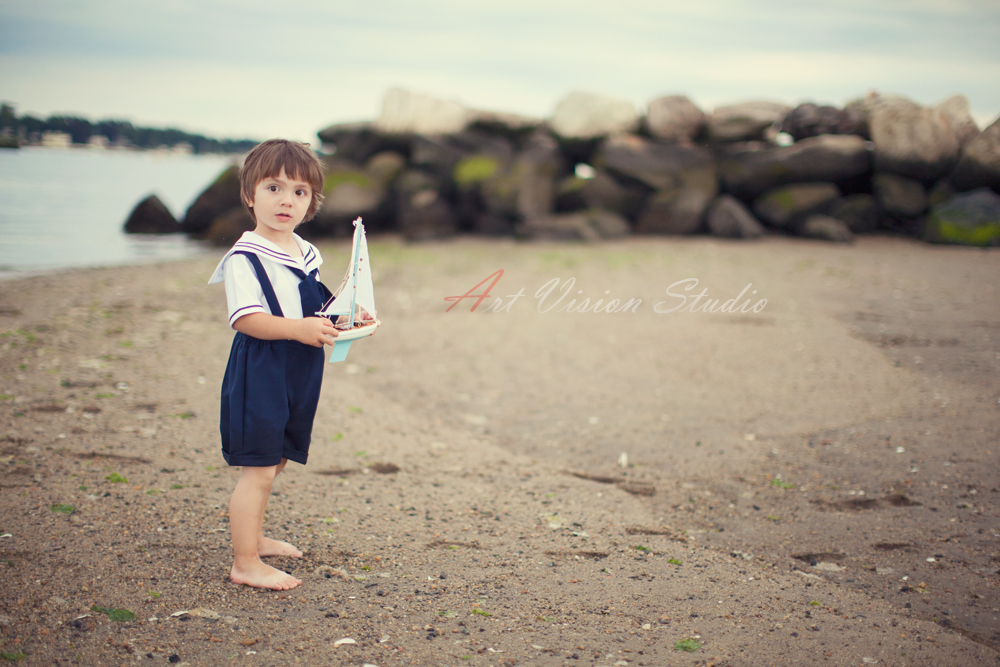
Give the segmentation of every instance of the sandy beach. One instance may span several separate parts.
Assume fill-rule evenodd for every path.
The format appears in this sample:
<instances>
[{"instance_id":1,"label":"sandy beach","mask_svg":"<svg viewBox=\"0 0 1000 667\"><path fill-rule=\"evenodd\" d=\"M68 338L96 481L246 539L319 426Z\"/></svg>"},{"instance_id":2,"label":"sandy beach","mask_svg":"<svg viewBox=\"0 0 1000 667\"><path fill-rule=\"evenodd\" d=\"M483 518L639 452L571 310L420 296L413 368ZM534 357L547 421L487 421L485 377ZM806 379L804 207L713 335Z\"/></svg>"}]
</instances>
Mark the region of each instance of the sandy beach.
<instances>
[{"instance_id":1,"label":"sandy beach","mask_svg":"<svg viewBox=\"0 0 1000 667\"><path fill-rule=\"evenodd\" d=\"M1000 650L1000 252L867 236L851 246L784 238L732 243L709 238L635 238L598 245L532 244L476 239L413 245L382 237L369 240L381 331L353 346L346 362L328 365L307 467L290 465L276 483L264 529L301 547L303 559L270 559L305 582L285 593L232 585L227 506L238 471L227 468L218 449L219 390L230 344L224 288L205 284L220 256L137 267L72 271L0 283L0 652L24 665L710 665L997 665ZM344 243L324 243L324 280L338 284L350 252ZM449 302L501 269L503 275L473 314L474 298ZM727 312L698 310L708 301L734 301Z\"/></svg>"}]
</instances>

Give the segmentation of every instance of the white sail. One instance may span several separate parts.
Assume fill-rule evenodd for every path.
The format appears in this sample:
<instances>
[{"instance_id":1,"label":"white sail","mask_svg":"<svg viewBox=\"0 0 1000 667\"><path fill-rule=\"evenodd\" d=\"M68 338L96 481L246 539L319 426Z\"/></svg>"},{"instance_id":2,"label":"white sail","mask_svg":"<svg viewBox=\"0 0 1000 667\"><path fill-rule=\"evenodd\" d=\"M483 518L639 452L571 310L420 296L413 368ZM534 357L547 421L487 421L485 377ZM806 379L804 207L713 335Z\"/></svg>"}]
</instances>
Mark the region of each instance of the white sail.
<instances>
[{"instance_id":1,"label":"white sail","mask_svg":"<svg viewBox=\"0 0 1000 667\"><path fill-rule=\"evenodd\" d=\"M361 218L354 221L355 228L352 246L352 255L344 279L338 289L334 291L333 296L317 314L325 316L342 318L340 323L350 326L361 319L362 311L375 320L376 314L372 277L365 231Z\"/></svg>"}]
</instances>

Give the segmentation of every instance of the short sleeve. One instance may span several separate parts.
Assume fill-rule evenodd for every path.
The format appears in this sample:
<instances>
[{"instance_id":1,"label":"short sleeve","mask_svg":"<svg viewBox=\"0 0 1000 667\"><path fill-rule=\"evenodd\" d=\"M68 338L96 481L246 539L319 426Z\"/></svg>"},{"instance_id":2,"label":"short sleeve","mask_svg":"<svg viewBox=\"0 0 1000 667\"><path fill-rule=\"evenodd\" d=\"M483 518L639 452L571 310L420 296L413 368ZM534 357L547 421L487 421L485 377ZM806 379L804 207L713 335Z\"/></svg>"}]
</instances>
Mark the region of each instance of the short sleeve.
<instances>
[{"instance_id":1,"label":"short sleeve","mask_svg":"<svg viewBox=\"0 0 1000 667\"><path fill-rule=\"evenodd\" d=\"M225 286L227 298L229 315L229 323L231 327L242 316L258 312L271 314L255 271L247 258L238 254L233 254L226 261L224 266Z\"/></svg>"}]
</instances>

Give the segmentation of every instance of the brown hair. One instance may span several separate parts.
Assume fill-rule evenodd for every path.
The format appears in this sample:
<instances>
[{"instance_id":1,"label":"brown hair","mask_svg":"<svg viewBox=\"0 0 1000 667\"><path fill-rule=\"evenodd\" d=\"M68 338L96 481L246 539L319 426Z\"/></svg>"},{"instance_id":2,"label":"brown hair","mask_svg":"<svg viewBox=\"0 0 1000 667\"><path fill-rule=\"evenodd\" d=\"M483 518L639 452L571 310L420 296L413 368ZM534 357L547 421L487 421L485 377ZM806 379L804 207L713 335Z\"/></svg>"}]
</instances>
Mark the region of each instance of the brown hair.
<instances>
[{"instance_id":1,"label":"brown hair","mask_svg":"<svg viewBox=\"0 0 1000 667\"><path fill-rule=\"evenodd\" d=\"M257 184L264 179L277 177L283 169L288 177L308 184L312 192L312 200L303 221L313 219L323 200L323 176L322 165L315 153L306 144L280 139L271 139L255 146L247 155L240 173L241 200L252 218L256 221L251 204Z\"/></svg>"}]
</instances>

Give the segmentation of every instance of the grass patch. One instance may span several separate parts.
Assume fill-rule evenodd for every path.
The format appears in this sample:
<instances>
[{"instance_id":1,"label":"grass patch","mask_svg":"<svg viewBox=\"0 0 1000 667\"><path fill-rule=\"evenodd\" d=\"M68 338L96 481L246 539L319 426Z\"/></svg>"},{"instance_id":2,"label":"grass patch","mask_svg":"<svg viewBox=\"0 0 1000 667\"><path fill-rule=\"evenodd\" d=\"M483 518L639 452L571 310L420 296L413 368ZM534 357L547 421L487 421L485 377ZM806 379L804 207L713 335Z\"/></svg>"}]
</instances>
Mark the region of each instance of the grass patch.
<instances>
[{"instance_id":1,"label":"grass patch","mask_svg":"<svg viewBox=\"0 0 1000 667\"><path fill-rule=\"evenodd\" d=\"M106 476L106 480L112 483L126 483L129 481L124 477L117 473L111 473L110 475Z\"/></svg>"},{"instance_id":2,"label":"grass patch","mask_svg":"<svg viewBox=\"0 0 1000 667\"><path fill-rule=\"evenodd\" d=\"M97 605L93 605L90 610L107 615L112 621L119 622L126 622L134 620L136 616L134 613L126 609L117 609L101 607Z\"/></svg>"},{"instance_id":3,"label":"grass patch","mask_svg":"<svg viewBox=\"0 0 1000 667\"><path fill-rule=\"evenodd\" d=\"M50 506L50 510L54 512L67 514L71 514L75 512L76 508L72 505L64 504L54 504Z\"/></svg>"},{"instance_id":4,"label":"grass patch","mask_svg":"<svg viewBox=\"0 0 1000 667\"><path fill-rule=\"evenodd\" d=\"M674 646L675 650L692 653L698 650L703 644L692 638L677 641Z\"/></svg>"}]
</instances>

